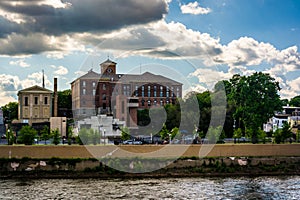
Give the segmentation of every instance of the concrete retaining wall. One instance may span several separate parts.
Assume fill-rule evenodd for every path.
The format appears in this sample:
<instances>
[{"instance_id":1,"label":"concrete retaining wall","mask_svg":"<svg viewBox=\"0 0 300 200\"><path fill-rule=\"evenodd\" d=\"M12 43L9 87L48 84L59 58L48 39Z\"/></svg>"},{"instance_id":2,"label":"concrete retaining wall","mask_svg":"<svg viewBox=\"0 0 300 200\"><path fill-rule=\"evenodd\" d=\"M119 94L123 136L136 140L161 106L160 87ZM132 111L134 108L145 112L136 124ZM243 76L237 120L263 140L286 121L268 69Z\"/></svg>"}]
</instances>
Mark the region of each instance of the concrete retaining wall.
<instances>
[{"instance_id":1,"label":"concrete retaining wall","mask_svg":"<svg viewBox=\"0 0 300 200\"><path fill-rule=\"evenodd\" d=\"M92 158L115 157L135 157L156 158L189 157L209 157L252 156L300 156L300 144L220 144L218 145L151 145L124 145L116 146L112 145L102 146L82 146L76 145L66 146L68 145L60 146L15 146L0 146L0 158L21 158L25 157L34 158L50 158L54 157L67 158Z\"/></svg>"}]
</instances>

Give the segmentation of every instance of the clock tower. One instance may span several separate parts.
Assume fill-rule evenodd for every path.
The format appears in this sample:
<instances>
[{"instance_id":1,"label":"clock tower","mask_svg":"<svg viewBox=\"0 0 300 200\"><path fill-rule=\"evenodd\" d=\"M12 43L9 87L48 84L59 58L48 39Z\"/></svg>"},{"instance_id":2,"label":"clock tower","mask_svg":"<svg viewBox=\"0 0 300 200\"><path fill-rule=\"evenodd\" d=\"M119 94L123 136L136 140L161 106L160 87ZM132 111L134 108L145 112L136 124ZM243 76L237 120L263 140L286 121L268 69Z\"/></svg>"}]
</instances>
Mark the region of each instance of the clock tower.
<instances>
[{"instance_id":1,"label":"clock tower","mask_svg":"<svg viewBox=\"0 0 300 200\"><path fill-rule=\"evenodd\" d=\"M116 74L116 64L118 64L108 59L106 61L100 64L101 70L101 74L111 75L112 74Z\"/></svg>"}]
</instances>

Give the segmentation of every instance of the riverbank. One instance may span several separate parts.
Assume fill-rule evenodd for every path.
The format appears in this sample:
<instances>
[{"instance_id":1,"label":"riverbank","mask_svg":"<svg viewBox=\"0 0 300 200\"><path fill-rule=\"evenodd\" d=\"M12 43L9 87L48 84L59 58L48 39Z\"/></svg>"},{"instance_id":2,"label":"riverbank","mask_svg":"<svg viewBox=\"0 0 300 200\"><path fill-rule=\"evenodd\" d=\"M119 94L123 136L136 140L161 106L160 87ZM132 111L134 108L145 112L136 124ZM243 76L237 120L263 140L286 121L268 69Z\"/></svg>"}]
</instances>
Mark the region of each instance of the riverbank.
<instances>
[{"instance_id":1,"label":"riverbank","mask_svg":"<svg viewBox=\"0 0 300 200\"><path fill-rule=\"evenodd\" d=\"M182 157L174 161L171 159L163 159L159 158L155 159L135 158L108 158L100 160L94 159L79 159L81 158L65 159L59 158L43 159L25 158L19 159L15 158L7 159L4 158L0 159L0 178L12 179L19 178L37 179L44 178L56 178L63 179L68 178L72 179L89 178L100 178L104 179L113 178L155 178L178 177L233 177L246 176L250 177L257 176L273 176L300 175L300 157L209 157L205 158L187 157ZM165 167L157 169L155 167L160 165ZM156 170L151 171L152 168Z\"/></svg>"}]
</instances>

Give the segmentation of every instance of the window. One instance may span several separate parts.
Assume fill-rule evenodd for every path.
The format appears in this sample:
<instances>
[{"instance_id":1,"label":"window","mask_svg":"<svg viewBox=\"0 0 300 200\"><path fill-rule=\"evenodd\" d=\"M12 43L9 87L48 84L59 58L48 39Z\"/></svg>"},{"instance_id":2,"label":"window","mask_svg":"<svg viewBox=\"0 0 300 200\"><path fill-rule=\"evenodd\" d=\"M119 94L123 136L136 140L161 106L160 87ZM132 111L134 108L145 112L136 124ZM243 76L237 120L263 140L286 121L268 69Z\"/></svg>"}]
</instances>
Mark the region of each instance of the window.
<instances>
[{"instance_id":1,"label":"window","mask_svg":"<svg viewBox=\"0 0 300 200\"><path fill-rule=\"evenodd\" d=\"M171 89L172 97L176 96L174 94L174 87L172 85Z\"/></svg>"},{"instance_id":2,"label":"window","mask_svg":"<svg viewBox=\"0 0 300 200\"><path fill-rule=\"evenodd\" d=\"M86 87L86 81L83 81L82 84L83 87Z\"/></svg>"},{"instance_id":3,"label":"window","mask_svg":"<svg viewBox=\"0 0 300 200\"><path fill-rule=\"evenodd\" d=\"M28 106L28 97L25 97L24 102L25 106Z\"/></svg>"},{"instance_id":4,"label":"window","mask_svg":"<svg viewBox=\"0 0 300 200\"><path fill-rule=\"evenodd\" d=\"M155 107L157 104L157 100L155 98L154 103Z\"/></svg>"},{"instance_id":5,"label":"window","mask_svg":"<svg viewBox=\"0 0 300 200\"><path fill-rule=\"evenodd\" d=\"M154 86L154 97L157 97L157 86Z\"/></svg>"},{"instance_id":6,"label":"window","mask_svg":"<svg viewBox=\"0 0 300 200\"><path fill-rule=\"evenodd\" d=\"M83 89L82 92L83 95L86 95L86 89Z\"/></svg>"},{"instance_id":7,"label":"window","mask_svg":"<svg viewBox=\"0 0 300 200\"><path fill-rule=\"evenodd\" d=\"M93 89L92 91L93 95L94 97L96 93L96 89Z\"/></svg>"},{"instance_id":8,"label":"window","mask_svg":"<svg viewBox=\"0 0 300 200\"><path fill-rule=\"evenodd\" d=\"M34 100L35 105L38 105L38 97L35 97Z\"/></svg>"},{"instance_id":9,"label":"window","mask_svg":"<svg viewBox=\"0 0 300 200\"><path fill-rule=\"evenodd\" d=\"M106 94L103 94L102 96L102 100L106 100Z\"/></svg>"},{"instance_id":10,"label":"window","mask_svg":"<svg viewBox=\"0 0 300 200\"><path fill-rule=\"evenodd\" d=\"M179 97L179 87L177 87L176 90L176 96Z\"/></svg>"},{"instance_id":11,"label":"window","mask_svg":"<svg viewBox=\"0 0 300 200\"><path fill-rule=\"evenodd\" d=\"M163 97L163 86L160 86L160 97Z\"/></svg>"},{"instance_id":12,"label":"window","mask_svg":"<svg viewBox=\"0 0 300 200\"><path fill-rule=\"evenodd\" d=\"M144 97L144 86L142 86L142 97Z\"/></svg>"},{"instance_id":13,"label":"window","mask_svg":"<svg viewBox=\"0 0 300 200\"><path fill-rule=\"evenodd\" d=\"M160 103L161 107L163 104L163 100L161 98Z\"/></svg>"},{"instance_id":14,"label":"window","mask_svg":"<svg viewBox=\"0 0 300 200\"><path fill-rule=\"evenodd\" d=\"M148 100L148 106L151 106L151 100Z\"/></svg>"},{"instance_id":15,"label":"window","mask_svg":"<svg viewBox=\"0 0 300 200\"><path fill-rule=\"evenodd\" d=\"M96 82L92 82L92 86L95 87L96 87Z\"/></svg>"},{"instance_id":16,"label":"window","mask_svg":"<svg viewBox=\"0 0 300 200\"><path fill-rule=\"evenodd\" d=\"M142 100L141 102L143 107L145 104L145 100Z\"/></svg>"},{"instance_id":17,"label":"window","mask_svg":"<svg viewBox=\"0 0 300 200\"><path fill-rule=\"evenodd\" d=\"M151 95L151 86L148 86L148 97L152 96Z\"/></svg>"},{"instance_id":18,"label":"window","mask_svg":"<svg viewBox=\"0 0 300 200\"><path fill-rule=\"evenodd\" d=\"M135 88L135 96L138 97L138 85L136 85Z\"/></svg>"},{"instance_id":19,"label":"window","mask_svg":"<svg viewBox=\"0 0 300 200\"><path fill-rule=\"evenodd\" d=\"M102 87L103 90L106 90L106 84L103 84Z\"/></svg>"},{"instance_id":20,"label":"window","mask_svg":"<svg viewBox=\"0 0 300 200\"><path fill-rule=\"evenodd\" d=\"M166 97L169 97L169 86L167 86L166 89Z\"/></svg>"},{"instance_id":21,"label":"window","mask_svg":"<svg viewBox=\"0 0 300 200\"><path fill-rule=\"evenodd\" d=\"M47 105L48 105L48 97L44 97L44 104Z\"/></svg>"},{"instance_id":22,"label":"window","mask_svg":"<svg viewBox=\"0 0 300 200\"><path fill-rule=\"evenodd\" d=\"M130 96L131 95L130 86L131 85L123 85L123 95L128 96Z\"/></svg>"}]
</instances>

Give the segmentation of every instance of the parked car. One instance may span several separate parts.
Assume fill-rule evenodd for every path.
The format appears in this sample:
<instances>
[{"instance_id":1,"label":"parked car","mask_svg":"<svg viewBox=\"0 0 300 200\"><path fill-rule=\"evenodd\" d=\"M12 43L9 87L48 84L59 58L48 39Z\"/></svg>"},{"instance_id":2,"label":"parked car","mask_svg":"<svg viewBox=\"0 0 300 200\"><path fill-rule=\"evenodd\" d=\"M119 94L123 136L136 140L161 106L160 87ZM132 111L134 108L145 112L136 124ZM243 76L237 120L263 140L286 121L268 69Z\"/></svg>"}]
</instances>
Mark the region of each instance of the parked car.
<instances>
[{"instance_id":1,"label":"parked car","mask_svg":"<svg viewBox=\"0 0 300 200\"><path fill-rule=\"evenodd\" d=\"M140 145L142 144L142 141L135 141L131 140L127 140L122 142L124 143L122 144L127 144Z\"/></svg>"}]
</instances>

